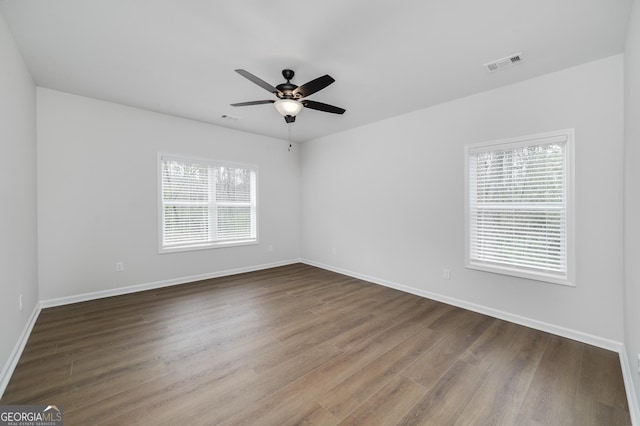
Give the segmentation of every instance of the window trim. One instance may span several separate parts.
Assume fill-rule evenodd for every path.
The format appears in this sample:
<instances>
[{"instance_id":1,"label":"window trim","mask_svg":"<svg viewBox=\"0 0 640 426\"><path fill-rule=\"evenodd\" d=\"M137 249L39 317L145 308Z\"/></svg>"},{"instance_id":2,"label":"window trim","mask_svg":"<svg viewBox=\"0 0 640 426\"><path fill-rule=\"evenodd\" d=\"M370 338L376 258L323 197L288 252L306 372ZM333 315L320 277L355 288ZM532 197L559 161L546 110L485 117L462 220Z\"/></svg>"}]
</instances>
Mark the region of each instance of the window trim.
<instances>
[{"instance_id":1,"label":"window trim","mask_svg":"<svg viewBox=\"0 0 640 426\"><path fill-rule=\"evenodd\" d=\"M573 128L490 141L464 145L464 199L465 268L535 280L549 283L575 287L575 178L574 174L575 152L574 148L575 132ZM565 152L566 180L565 190L566 194L566 252L567 270L564 276L540 271L540 272L514 267L489 264L471 259L470 231L471 233L469 155L480 147L489 151L493 148L497 150L544 144L546 139L556 138L558 137L566 138Z\"/></svg>"},{"instance_id":2,"label":"window trim","mask_svg":"<svg viewBox=\"0 0 640 426\"><path fill-rule=\"evenodd\" d=\"M167 153L158 151L156 168L157 170L157 236L158 254L162 254L232 247L252 245L259 244L259 196L258 183L259 169L257 165L216 160L207 158ZM251 239L232 241L223 241L167 247L163 246L164 224L164 210L162 188L162 163L164 159L183 161L190 161L202 163L212 166L218 166L242 168L248 169L254 171L255 213L255 239Z\"/></svg>"}]
</instances>

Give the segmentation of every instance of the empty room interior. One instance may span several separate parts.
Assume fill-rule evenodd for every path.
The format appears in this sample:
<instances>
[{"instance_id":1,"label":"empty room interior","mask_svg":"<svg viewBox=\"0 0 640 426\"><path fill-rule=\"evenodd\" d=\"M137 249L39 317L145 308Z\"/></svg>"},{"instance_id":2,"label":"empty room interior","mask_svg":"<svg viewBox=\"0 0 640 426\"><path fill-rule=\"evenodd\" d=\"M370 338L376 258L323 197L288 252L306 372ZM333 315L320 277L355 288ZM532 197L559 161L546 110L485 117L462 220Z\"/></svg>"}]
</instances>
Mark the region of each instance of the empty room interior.
<instances>
[{"instance_id":1,"label":"empty room interior","mask_svg":"<svg viewBox=\"0 0 640 426\"><path fill-rule=\"evenodd\" d=\"M0 0L0 225L0 424L35 412L74 424L317 424L640 425L640 0L316 1Z\"/></svg>"}]
</instances>

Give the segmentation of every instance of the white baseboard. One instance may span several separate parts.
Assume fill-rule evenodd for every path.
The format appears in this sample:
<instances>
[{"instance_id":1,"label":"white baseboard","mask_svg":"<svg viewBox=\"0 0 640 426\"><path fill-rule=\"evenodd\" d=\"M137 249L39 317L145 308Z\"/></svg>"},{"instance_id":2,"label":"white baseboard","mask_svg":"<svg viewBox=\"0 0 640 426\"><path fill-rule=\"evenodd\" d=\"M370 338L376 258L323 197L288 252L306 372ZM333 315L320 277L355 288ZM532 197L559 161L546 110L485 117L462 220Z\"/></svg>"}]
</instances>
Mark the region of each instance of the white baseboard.
<instances>
[{"instance_id":1,"label":"white baseboard","mask_svg":"<svg viewBox=\"0 0 640 426\"><path fill-rule=\"evenodd\" d=\"M226 270L203 274L165 280L113 289L51 299L41 301L40 305L42 309L52 307L87 301L109 297L133 293L203 280L262 270L301 262L301 259L292 259L288 260L270 263Z\"/></svg>"},{"instance_id":2,"label":"white baseboard","mask_svg":"<svg viewBox=\"0 0 640 426\"><path fill-rule=\"evenodd\" d=\"M455 306L528 327L602 348L616 352L620 352L623 346L622 342L619 342L571 329L484 306L432 292L400 284L394 282L339 268L302 258L301 262L310 265L374 283L409 293Z\"/></svg>"},{"instance_id":3,"label":"white baseboard","mask_svg":"<svg viewBox=\"0 0 640 426\"><path fill-rule=\"evenodd\" d=\"M637 396L632 378L633 371L631 363L629 361L624 345L619 353L621 366L627 397L632 425L640 425L640 409Z\"/></svg>"},{"instance_id":4,"label":"white baseboard","mask_svg":"<svg viewBox=\"0 0 640 426\"><path fill-rule=\"evenodd\" d=\"M0 398L2 397L21 356L37 319L41 310L40 304L36 302L36 305L11 353L0 374Z\"/></svg>"}]
</instances>

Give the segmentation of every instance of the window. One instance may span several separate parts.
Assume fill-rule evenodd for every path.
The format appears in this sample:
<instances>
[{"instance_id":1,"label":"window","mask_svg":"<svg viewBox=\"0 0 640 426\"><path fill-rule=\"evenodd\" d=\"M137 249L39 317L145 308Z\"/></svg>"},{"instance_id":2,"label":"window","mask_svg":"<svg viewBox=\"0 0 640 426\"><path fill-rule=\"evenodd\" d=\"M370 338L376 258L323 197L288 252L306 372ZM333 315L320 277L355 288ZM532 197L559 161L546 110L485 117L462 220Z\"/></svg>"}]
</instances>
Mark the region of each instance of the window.
<instances>
[{"instance_id":1,"label":"window","mask_svg":"<svg viewBox=\"0 0 640 426\"><path fill-rule=\"evenodd\" d=\"M160 238L159 249L161 253L253 243L257 243L256 208L256 168L252 167L224 164L206 160L182 158L164 155L159 155L160 169Z\"/></svg>"},{"instance_id":2,"label":"window","mask_svg":"<svg viewBox=\"0 0 640 426\"><path fill-rule=\"evenodd\" d=\"M574 134L573 129L465 146L466 172L465 203L466 223L466 267L567 285L573 285L572 199L573 195L571 170Z\"/></svg>"}]
</instances>

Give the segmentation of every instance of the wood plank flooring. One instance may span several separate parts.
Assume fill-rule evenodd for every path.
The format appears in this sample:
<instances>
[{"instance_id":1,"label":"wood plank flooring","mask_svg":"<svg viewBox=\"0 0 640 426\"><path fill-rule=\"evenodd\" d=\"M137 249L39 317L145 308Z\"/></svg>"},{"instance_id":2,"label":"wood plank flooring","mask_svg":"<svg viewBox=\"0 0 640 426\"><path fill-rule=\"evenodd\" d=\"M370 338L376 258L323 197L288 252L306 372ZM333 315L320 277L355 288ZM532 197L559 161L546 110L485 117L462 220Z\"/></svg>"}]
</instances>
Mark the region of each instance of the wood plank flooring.
<instances>
[{"instance_id":1,"label":"wood plank flooring","mask_svg":"<svg viewBox=\"0 0 640 426\"><path fill-rule=\"evenodd\" d=\"M630 421L618 354L306 265L298 264L284 267L42 310L0 404L55 404L63 407L65 425L131 424L262 425L316 424L321 425L429 425L625 425Z\"/></svg>"}]
</instances>

